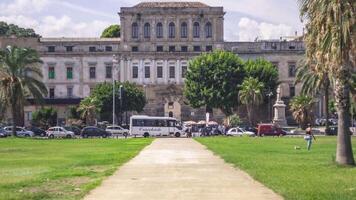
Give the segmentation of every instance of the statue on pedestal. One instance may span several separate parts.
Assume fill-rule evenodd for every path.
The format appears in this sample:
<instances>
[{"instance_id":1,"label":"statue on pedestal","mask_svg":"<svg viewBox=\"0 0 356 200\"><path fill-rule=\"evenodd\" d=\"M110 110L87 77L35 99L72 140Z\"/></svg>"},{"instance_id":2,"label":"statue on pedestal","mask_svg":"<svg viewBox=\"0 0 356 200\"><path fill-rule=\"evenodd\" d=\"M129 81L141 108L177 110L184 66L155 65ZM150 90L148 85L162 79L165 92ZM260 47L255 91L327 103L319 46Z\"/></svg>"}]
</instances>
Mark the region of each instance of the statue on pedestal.
<instances>
[{"instance_id":1,"label":"statue on pedestal","mask_svg":"<svg viewBox=\"0 0 356 200\"><path fill-rule=\"evenodd\" d=\"M273 107L274 111L274 115L273 122L274 124L280 126L280 127L285 126L287 126L287 120L286 122L285 112L286 106L282 100L281 99L281 91L280 86L278 86L277 91L277 97L276 102Z\"/></svg>"}]
</instances>

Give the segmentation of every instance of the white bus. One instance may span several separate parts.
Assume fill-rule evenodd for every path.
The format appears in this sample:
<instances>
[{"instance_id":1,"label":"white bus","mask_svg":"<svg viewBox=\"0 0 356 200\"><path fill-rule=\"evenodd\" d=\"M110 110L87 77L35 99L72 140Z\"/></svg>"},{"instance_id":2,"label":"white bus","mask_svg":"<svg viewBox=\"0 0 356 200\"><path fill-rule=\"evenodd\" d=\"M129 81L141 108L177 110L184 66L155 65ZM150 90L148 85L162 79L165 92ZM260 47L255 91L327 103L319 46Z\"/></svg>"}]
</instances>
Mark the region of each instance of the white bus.
<instances>
[{"instance_id":1,"label":"white bus","mask_svg":"<svg viewBox=\"0 0 356 200\"><path fill-rule=\"evenodd\" d=\"M145 137L154 136L171 136L180 137L182 134L182 129L180 124L177 120L177 119L170 117L153 117L149 116L135 115L137 116L132 116L130 119L130 135L133 136L141 136Z\"/></svg>"}]
</instances>

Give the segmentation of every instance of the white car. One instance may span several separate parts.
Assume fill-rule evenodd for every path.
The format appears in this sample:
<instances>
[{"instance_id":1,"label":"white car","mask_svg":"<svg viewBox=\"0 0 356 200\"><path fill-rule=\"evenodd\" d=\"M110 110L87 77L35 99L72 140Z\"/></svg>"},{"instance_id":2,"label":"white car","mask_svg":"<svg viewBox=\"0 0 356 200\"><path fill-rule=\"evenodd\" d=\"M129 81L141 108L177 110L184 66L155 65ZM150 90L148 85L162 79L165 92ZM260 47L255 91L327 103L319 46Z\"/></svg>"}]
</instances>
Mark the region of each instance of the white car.
<instances>
[{"instance_id":1,"label":"white car","mask_svg":"<svg viewBox=\"0 0 356 200\"><path fill-rule=\"evenodd\" d=\"M52 127L50 128L46 131L48 138L62 137L63 138L71 138L75 137L75 136L74 132L70 131L67 130L62 127L58 127L58 126L56 127Z\"/></svg>"},{"instance_id":2,"label":"white car","mask_svg":"<svg viewBox=\"0 0 356 200\"><path fill-rule=\"evenodd\" d=\"M108 126L105 131L110 133L113 134L117 134L126 135L124 134L128 135L129 131L128 129L125 129L120 126L115 125L113 126Z\"/></svg>"},{"instance_id":3,"label":"white car","mask_svg":"<svg viewBox=\"0 0 356 200\"><path fill-rule=\"evenodd\" d=\"M233 128L229 129L227 133L225 134L228 136L241 136L246 135L251 137L256 135L254 134L256 133L249 131L247 131L241 128L237 127L235 128Z\"/></svg>"},{"instance_id":4,"label":"white car","mask_svg":"<svg viewBox=\"0 0 356 200\"><path fill-rule=\"evenodd\" d=\"M16 136L21 137L33 137L34 135L35 134L31 131L29 131L21 127L16 127ZM4 129L9 137L12 133L12 126L7 126L9 127L5 127Z\"/></svg>"}]
</instances>

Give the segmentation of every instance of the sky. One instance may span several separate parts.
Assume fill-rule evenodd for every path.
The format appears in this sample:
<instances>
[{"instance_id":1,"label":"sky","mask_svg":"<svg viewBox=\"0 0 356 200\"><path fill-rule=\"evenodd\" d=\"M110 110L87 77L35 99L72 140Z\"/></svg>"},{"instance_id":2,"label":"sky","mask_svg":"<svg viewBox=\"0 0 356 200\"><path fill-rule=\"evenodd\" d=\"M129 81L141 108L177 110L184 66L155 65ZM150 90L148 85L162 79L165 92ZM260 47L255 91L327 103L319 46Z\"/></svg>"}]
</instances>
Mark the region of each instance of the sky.
<instances>
[{"instance_id":1,"label":"sky","mask_svg":"<svg viewBox=\"0 0 356 200\"><path fill-rule=\"evenodd\" d=\"M13 23L26 28L32 28L38 33L44 37L100 37L101 32L108 26L112 24L120 24L118 13L121 7L127 7L134 6L143 0L136 0L0 0L0 21L4 21L8 23ZM224 27L224 37L226 41L253 41L256 39L264 40L271 39L278 39L284 36L294 36L296 32L301 36L303 27L300 21L297 0L199 0L211 6L223 6L226 13ZM151 0L154 1L163 1L161 0Z\"/></svg>"}]
</instances>

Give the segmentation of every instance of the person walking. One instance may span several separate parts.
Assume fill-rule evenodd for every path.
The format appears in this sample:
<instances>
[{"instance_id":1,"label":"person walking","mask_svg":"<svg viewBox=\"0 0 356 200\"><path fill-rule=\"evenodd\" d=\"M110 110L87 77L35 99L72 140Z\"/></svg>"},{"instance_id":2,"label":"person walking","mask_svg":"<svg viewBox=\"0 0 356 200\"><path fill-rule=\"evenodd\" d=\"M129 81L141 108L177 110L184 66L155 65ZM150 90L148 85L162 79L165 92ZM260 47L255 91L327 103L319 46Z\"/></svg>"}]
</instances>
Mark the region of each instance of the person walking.
<instances>
[{"instance_id":1,"label":"person walking","mask_svg":"<svg viewBox=\"0 0 356 200\"><path fill-rule=\"evenodd\" d=\"M312 129L310 124L308 124L308 126L306 130L306 136L305 134L304 138L307 142L307 150L309 151L311 148L313 138L316 142L316 139L312 132Z\"/></svg>"}]
</instances>

